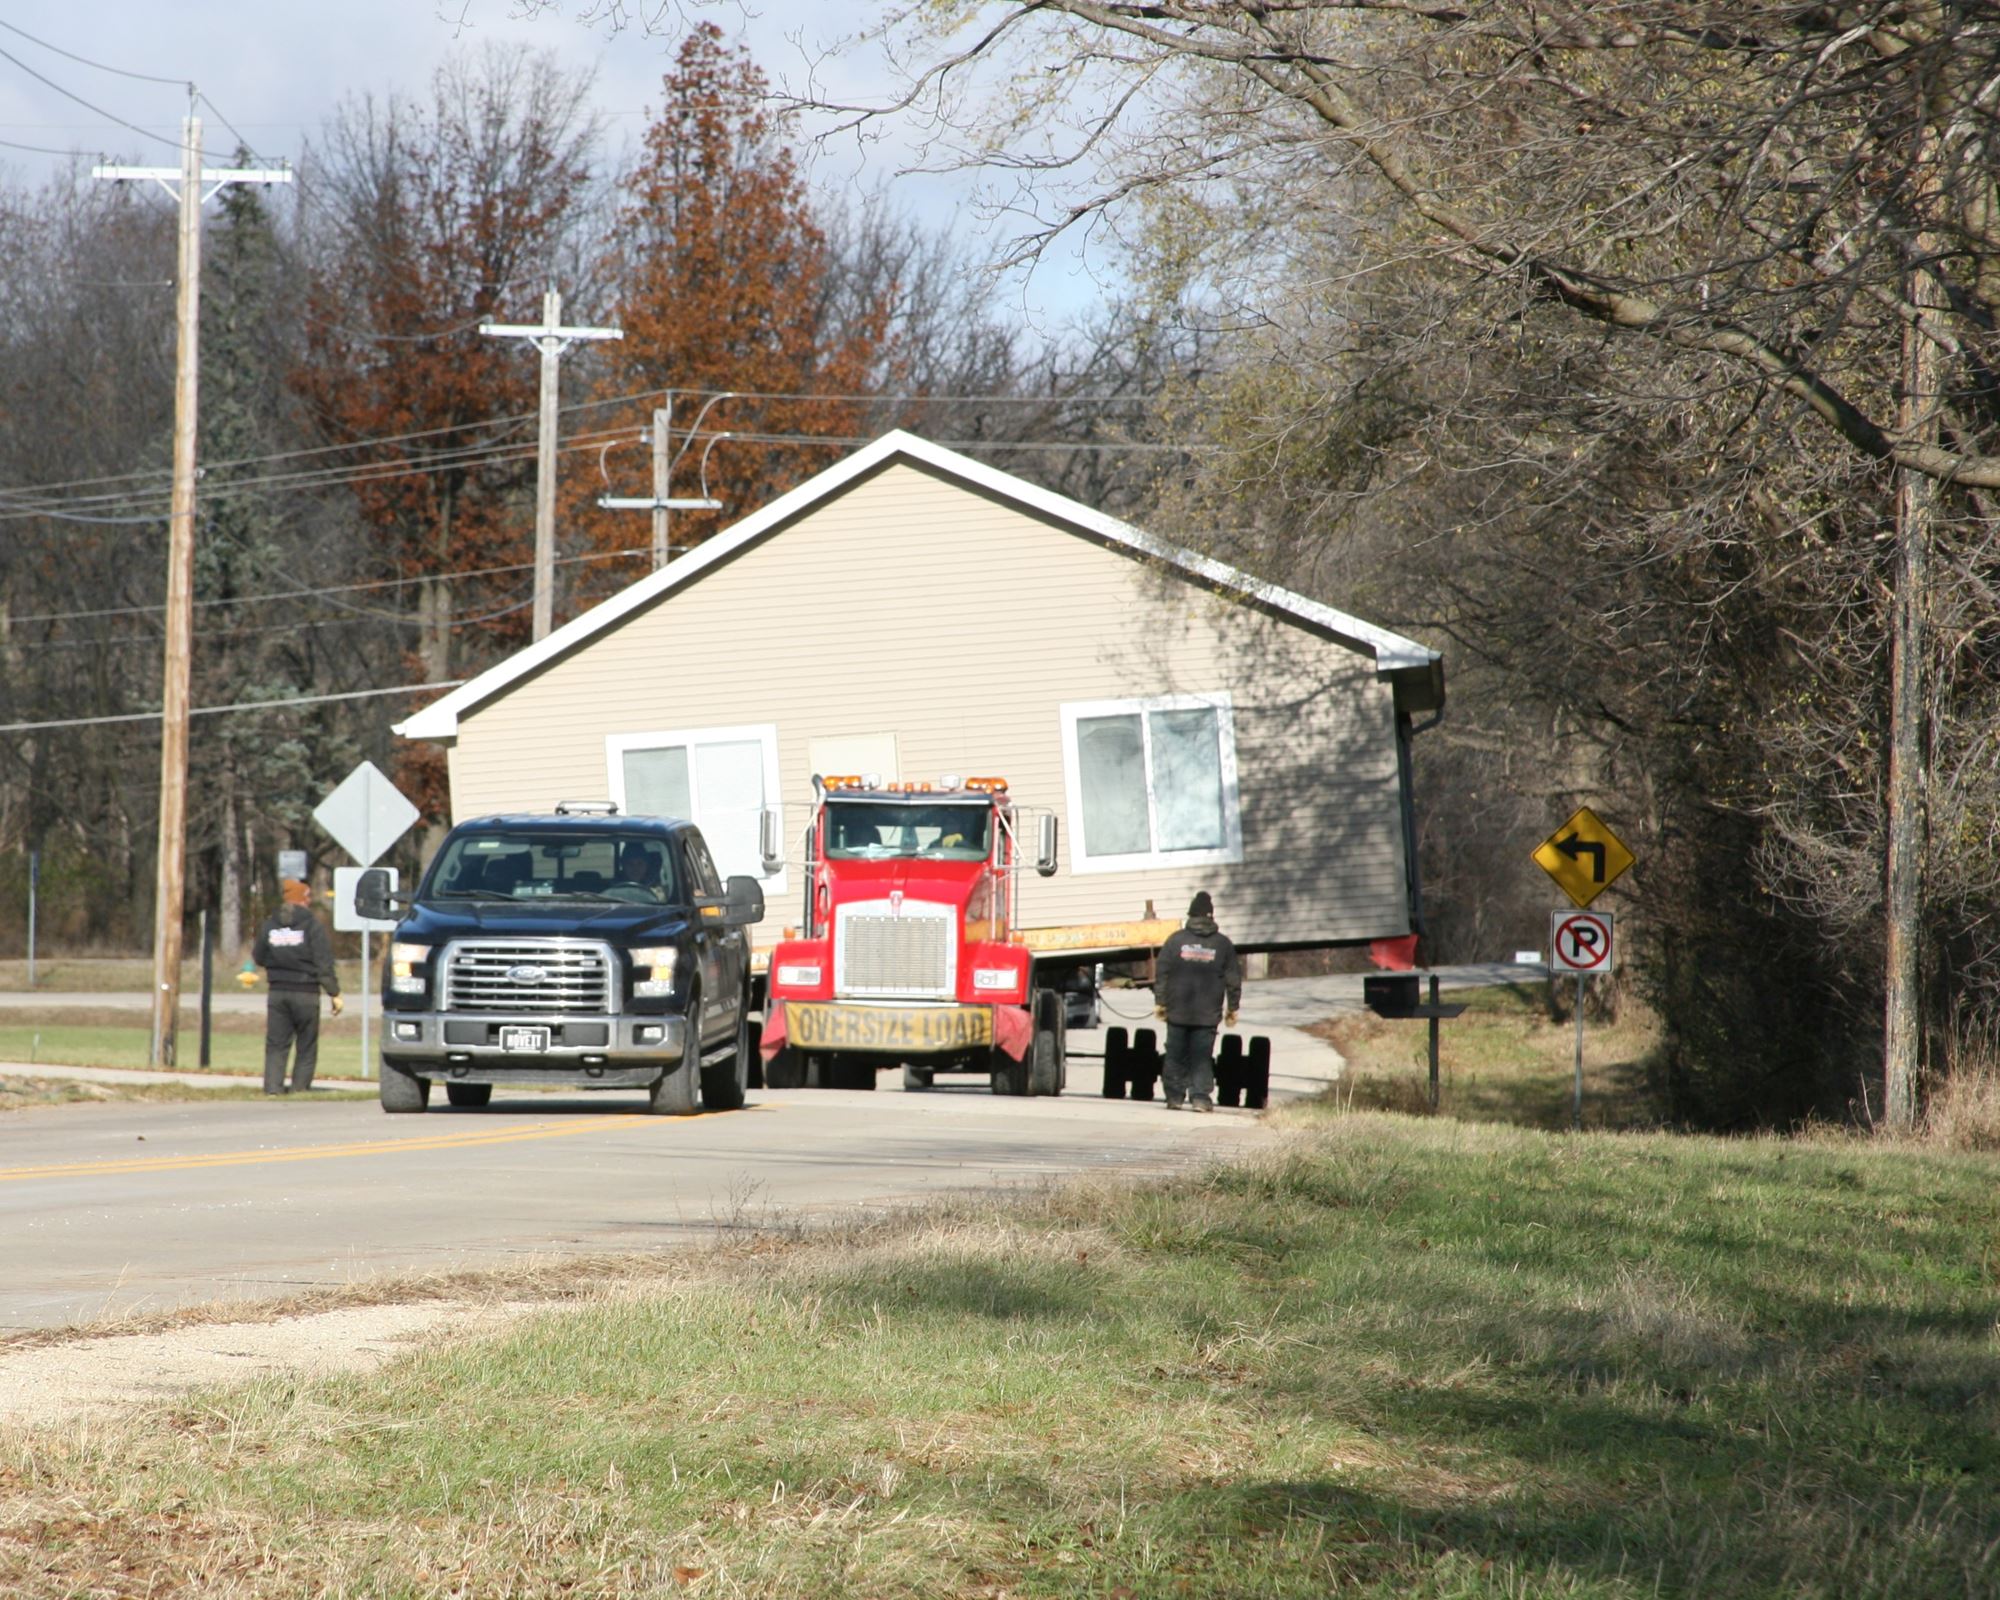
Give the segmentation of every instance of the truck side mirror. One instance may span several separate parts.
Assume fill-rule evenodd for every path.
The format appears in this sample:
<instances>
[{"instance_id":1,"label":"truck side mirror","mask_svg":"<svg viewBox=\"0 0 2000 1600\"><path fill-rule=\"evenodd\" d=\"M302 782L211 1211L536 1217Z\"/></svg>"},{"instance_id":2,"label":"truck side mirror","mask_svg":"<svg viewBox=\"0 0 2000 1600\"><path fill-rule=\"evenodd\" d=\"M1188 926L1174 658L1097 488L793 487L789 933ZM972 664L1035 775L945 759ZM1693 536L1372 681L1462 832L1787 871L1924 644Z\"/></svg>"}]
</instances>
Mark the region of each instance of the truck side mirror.
<instances>
[{"instance_id":1,"label":"truck side mirror","mask_svg":"<svg viewBox=\"0 0 2000 1600\"><path fill-rule=\"evenodd\" d=\"M775 808L767 807L760 812L759 825L759 837L761 866L765 875L773 875L782 870L784 864L779 815Z\"/></svg>"},{"instance_id":2,"label":"truck side mirror","mask_svg":"<svg viewBox=\"0 0 2000 1600\"><path fill-rule=\"evenodd\" d=\"M361 873L357 881L354 896L354 909L361 918L372 921L390 920L393 916L390 899L388 870L380 868L371 868Z\"/></svg>"},{"instance_id":3,"label":"truck side mirror","mask_svg":"<svg viewBox=\"0 0 2000 1600\"><path fill-rule=\"evenodd\" d=\"M761 921L765 912L764 896L761 885L756 878L748 875L734 875L727 880L722 905L724 925L730 927L746 927Z\"/></svg>"},{"instance_id":4,"label":"truck side mirror","mask_svg":"<svg viewBox=\"0 0 2000 1600\"><path fill-rule=\"evenodd\" d=\"M1053 812L1040 816L1036 870L1039 876L1050 877L1056 873L1058 866L1058 819Z\"/></svg>"}]
</instances>

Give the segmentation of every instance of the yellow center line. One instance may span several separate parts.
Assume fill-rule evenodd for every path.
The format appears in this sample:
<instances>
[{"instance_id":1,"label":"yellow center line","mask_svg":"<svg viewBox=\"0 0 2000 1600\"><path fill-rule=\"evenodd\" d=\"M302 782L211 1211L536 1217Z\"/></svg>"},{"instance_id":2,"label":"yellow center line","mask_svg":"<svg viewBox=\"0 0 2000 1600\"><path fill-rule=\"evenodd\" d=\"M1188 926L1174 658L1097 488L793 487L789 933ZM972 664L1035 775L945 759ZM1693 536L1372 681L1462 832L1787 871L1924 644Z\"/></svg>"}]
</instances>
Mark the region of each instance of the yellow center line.
<instances>
[{"instance_id":1,"label":"yellow center line","mask_svg":"<svg viewBox=\"0 0 2000 1600\"><path fill-rule=\"evenodd\" d=\"M0 1183L76 1176L132 1174L331 1159L355 1156L406 1154L475 1148L588 1133L666 1126L670 1120L642 1114L597 1117L558 1123L536 1123L505 1129L470 1130L466 1132L340 1144L217 1153L203 1156L134 1158L0 1169Z\"/></svg>"}]
</instances>

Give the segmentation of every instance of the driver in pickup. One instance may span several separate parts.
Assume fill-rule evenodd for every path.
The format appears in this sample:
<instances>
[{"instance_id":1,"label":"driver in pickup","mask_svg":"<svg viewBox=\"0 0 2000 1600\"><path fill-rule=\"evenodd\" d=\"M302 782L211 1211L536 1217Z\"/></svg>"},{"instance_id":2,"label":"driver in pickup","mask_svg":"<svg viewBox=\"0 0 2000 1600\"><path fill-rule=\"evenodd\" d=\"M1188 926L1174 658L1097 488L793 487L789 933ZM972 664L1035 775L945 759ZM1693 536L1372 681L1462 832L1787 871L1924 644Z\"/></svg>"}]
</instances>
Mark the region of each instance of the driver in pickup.
<instances>
[{"instance_id":1,"label":"driver in pickup","mask_svg":"<svg viewBox=\"0 0 2000 1600\"><path fill-rule=\"evenodd\" d=\"M627 898L636 898L632 891L640 891L644 897L656 901L662 900L659 859L653 851L638 843L627 843L621 851L618 862L618 885L625 890Z\"/></svg>"}]
</instances>

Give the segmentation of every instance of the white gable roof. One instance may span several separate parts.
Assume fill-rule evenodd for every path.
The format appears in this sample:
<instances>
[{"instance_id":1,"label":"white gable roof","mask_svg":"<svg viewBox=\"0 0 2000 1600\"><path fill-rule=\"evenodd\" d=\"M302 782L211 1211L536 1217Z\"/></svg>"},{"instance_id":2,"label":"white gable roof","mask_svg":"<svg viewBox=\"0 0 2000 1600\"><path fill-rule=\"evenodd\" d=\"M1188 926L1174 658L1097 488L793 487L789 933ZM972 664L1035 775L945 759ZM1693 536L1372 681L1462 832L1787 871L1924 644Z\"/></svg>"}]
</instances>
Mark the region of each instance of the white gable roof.
<instances>
[{"instance_id":1,"label":"white gable roof","mask_svg":"<svg viewBox=\"0 0 2000 1600\"><path fill-rule=\"evenodd\" d=\"M1376 661L1377 677L1416 676L1434 680L1441 695L1440 654L1423 645L1197 553L1164 542L1138 528L908 432L889 433L547 635L394 726L396 733L415 740L455 738L459 717L504 691L508 686L616 626L630 614L699 579L706 570L818 502L829 499L894 458L902 457L1073 527L1107 543L1181 571L1194 581L1238 595L1327 635Z\"/></svg>"}]
</instances>

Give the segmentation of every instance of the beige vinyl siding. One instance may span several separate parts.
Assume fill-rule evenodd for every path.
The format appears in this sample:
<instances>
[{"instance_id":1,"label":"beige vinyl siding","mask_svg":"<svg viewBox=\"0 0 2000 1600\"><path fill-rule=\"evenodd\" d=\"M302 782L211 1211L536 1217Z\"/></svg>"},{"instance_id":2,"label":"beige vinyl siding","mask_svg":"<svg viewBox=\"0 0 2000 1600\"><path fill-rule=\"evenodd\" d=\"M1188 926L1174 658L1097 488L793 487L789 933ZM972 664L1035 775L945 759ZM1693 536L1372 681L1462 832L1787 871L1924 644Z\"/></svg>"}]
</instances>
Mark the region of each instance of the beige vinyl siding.
<instances>
[{"instance_id":1,"label":"beige vinyl siding","mask_svg":"<svg viewBox=\"0 0 2000 1600\"><path fill-rule=\"evenodd\" d=\"M900 462L856 484L792 524L462 716L450 765L455 814L545 810L559 800L607 795L605 735L771 723L778 729L786 838L795 842L810 809L809 740L832 735L893 730L904 779L953 773L1003 775L1024 807L1065 808L1063 702L1226 692L1232 699L1244 853L1240 865L1075 874L1023 879L1022 920L1031 926L1181 914L1195 889L1212 891L1223 927L1245 945L1362 938L1408 931L1392 697L1366 657L932 473ZM768 921L795 921L800 878L795 861L788 892Z\"/></svg>"}]
</instances>

